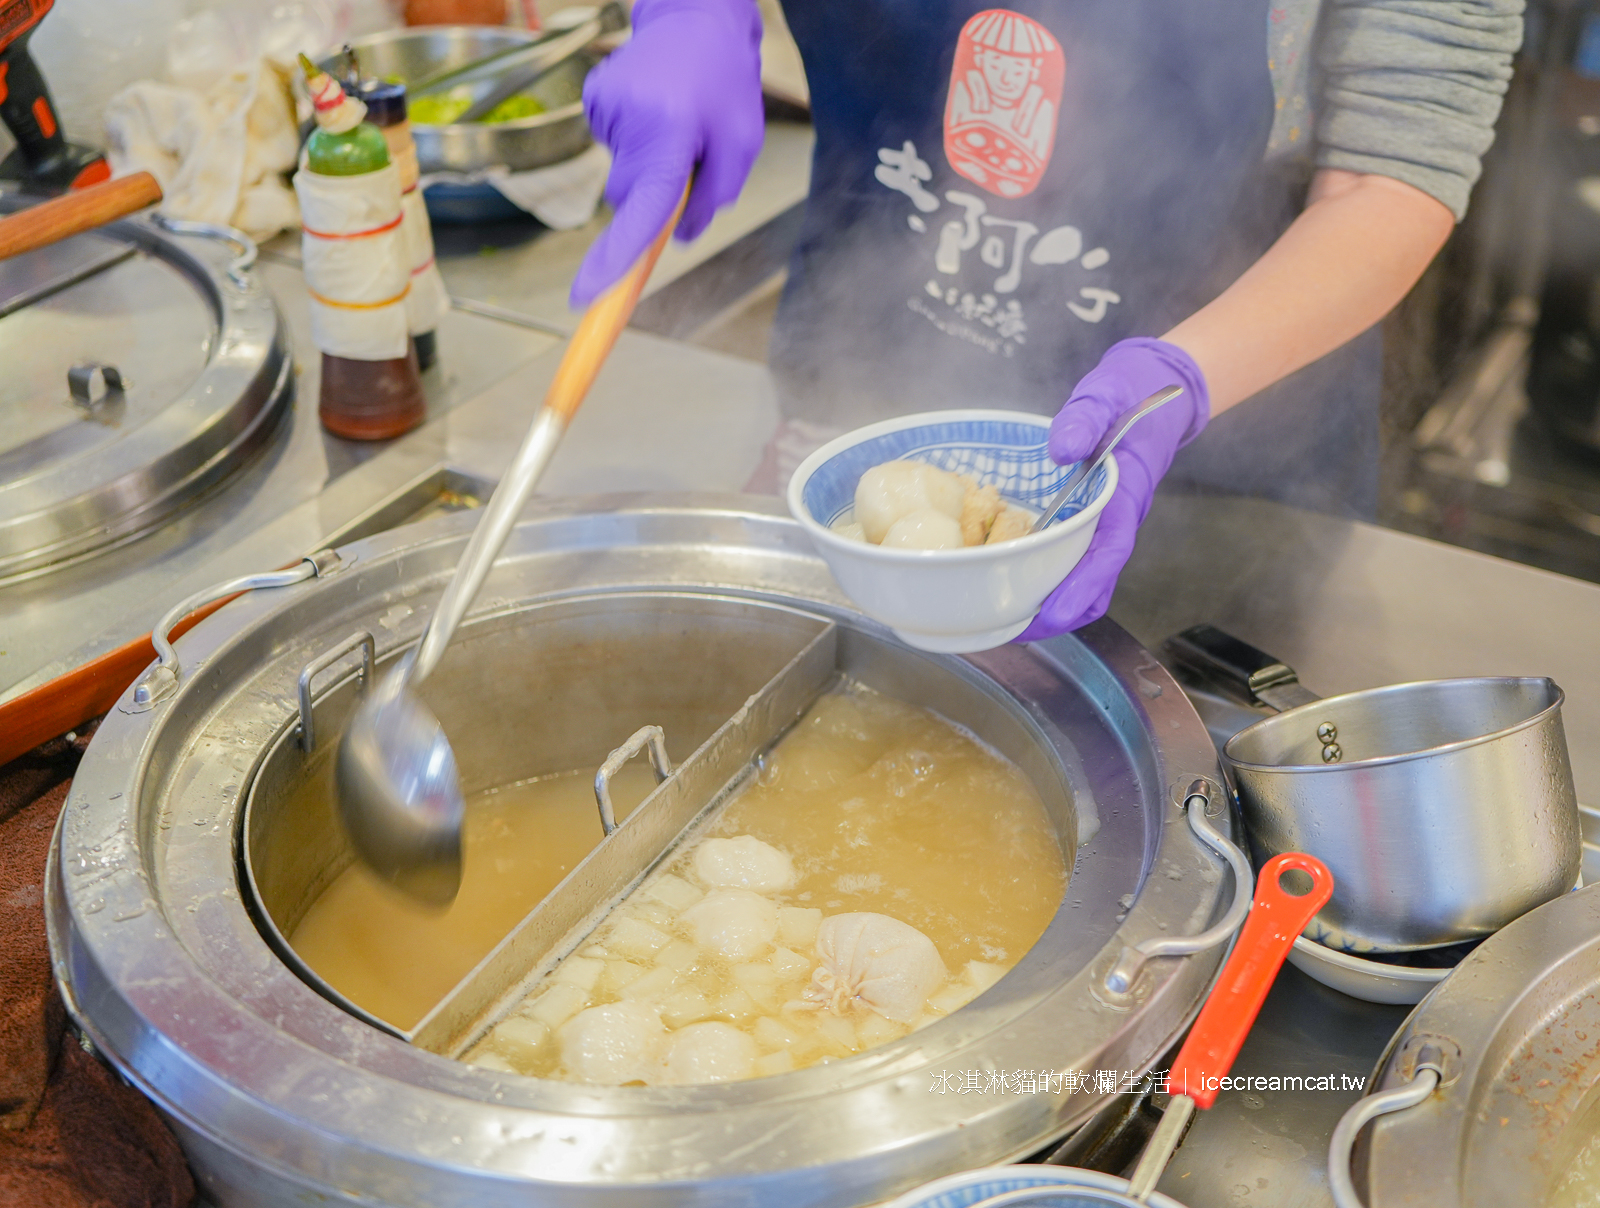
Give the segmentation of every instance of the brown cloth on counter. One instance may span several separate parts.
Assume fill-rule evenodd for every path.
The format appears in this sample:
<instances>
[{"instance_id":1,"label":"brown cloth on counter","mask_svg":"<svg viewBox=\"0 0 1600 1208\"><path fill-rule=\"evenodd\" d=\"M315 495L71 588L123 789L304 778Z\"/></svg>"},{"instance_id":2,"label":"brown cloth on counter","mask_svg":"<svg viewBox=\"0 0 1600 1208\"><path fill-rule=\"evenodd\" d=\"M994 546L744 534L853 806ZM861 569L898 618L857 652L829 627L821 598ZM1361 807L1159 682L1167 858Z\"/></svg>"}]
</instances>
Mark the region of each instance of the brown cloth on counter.
<instances>
[{"instance_id":1,"label":"brown cloth on counter","mask_svg":"<svg viewBox=\"0 0 1600 1208\"><path fill-rule=\"evenodd\" d=\"M52 833L87 737L55 740L0 768L0 1203L10 1208L185 1208L195 1199L195 1187L178 1144L150 1103L80 1046L67 1028L66 1012L52 981L43 908L45 864Z\"/></svg>"}]
</instances>

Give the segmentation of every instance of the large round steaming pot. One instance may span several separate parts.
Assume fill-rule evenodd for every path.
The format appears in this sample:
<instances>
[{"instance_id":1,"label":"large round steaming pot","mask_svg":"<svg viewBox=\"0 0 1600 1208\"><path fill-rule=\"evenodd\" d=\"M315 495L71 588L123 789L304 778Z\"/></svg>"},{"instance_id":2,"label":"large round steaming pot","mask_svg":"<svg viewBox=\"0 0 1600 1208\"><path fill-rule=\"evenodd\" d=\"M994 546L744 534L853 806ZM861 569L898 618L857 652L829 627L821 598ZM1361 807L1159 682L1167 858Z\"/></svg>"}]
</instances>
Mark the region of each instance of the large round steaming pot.
<instances>
[{"instance_id":1,"label":"large round steaming pot","mask_svg":"<svg viewBox=\"0 0 1600 1208\"><path fill-rule=\"evenodd\" d=\"M1379 1118L1357 1144L1356 1185L1364 1187L1367 1208L1536 1208L1545 1203L1580 1148L1600 1130L1600 885L1564 895L1513 922L1477 948L1412 1015L1381 1058L1370 1089L1386 1091L1411 1084L1420 1063L1441 1069L1441 1086L1419 1104Z\"/></svg>"},{"instance_id":2,"label":"large round steaming pot","mask_svg":"<svg viewBox=\"0 0 1600 1208\"><path fill-rule=\"evenodd\" d=\"M1152 656L1105 621L1072 638L963 658L910 652L851 609L779 502L732 497L624 498L550 504L519 524L467 624L423 693L455 743L467 790L596 762L647 714L664 725L680 759L769 666L799 622L838 621L843 669L867 685L934 707L1014 759L1037 785L1075 868L1059 909L1038 943L993 989L945 1020L851 1060L751 1082L687 1088L591 1087L494 1074L420 1050L337 1007L298 976L270 941L351 858L320 787L338 720L354 700L354 653L318 679L313 752L294 740L299 671L361 630L375 636L380 666L416 641L468 534L471 517L444 518L346 547L334 574L232 602L177 643L184 670L177 693L142 711L126 695L96 734L63 813L46 902L59 983L86 1036L171 1119L208 1194L224 1205L589 1203L851 1205L876 1201L941 1173L1025 1155L1079 1127L1110 1101L1056 1082L1046 1093L939 1093L939 1073L1149 1068L1190 1021L1221 954L1150 960L1125 996L1105 992L1107 972L1129 943L1196 934L1223 914L1234 893L1230 875L1187 826L1178 797L1195 776L1217 776L1215 751L1191 706ZM241 864L248 854L257 895L243 887Z\"/></svg>"}]
</instances>

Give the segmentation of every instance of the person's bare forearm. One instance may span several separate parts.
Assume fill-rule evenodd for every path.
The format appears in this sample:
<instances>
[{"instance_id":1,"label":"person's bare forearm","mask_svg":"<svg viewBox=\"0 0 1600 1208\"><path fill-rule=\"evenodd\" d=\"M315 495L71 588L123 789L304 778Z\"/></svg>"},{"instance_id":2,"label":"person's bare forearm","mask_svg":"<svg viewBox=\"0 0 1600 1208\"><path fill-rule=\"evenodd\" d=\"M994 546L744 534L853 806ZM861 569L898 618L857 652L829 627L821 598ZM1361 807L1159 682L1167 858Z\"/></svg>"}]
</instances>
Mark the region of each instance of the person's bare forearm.
<instances>
[{"instance_id":1,"label":"person's bare forearm","mask_svg":"<svg viewBox=\"0 0 1600 1208\"><path fill-rule=\"evenodd\" d=\"M1306 208L1270 249L1227 290L1163 337L1191 354L1206 377L1214 416L1349 341L1383 318L1412 287L1450 234L1455 218L1443 204L1414 187L1386 177L1323 169L1315 178Z\"/></svg>"}]
</instances>

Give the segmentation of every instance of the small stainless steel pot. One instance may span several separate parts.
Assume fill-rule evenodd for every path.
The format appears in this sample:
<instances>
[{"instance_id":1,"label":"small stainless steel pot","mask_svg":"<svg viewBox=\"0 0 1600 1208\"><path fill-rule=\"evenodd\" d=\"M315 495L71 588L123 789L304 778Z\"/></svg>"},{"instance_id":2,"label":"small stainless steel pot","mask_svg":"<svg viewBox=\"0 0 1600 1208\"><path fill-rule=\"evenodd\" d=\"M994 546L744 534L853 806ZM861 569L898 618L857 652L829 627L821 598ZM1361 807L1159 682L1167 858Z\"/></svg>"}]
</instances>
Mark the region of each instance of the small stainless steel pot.
<instances>
[{"instance_id":1,"label":"small stainless steel pot","mask_svg":"<svg viewBox=\"0 0 1600 1208\"><path fill-rule=\"evenodd\" d=\"M1332 899L1305 933L1313 940L1348 951L1411 951L1482 937L1572 888L1579 874L1582 851L1580 821L1561 715L1563 691L1549 678L1474 678L1401 684L1319 699L1280 661L1205 625L1186 632L1168 646L1188 668L1243 688L1255 701L1283 711L1235 734L1223 747L1254 845L1263 858L1294 849L1314 854L1331 868L1337 885Z\"/></svg>"}]
</instances>

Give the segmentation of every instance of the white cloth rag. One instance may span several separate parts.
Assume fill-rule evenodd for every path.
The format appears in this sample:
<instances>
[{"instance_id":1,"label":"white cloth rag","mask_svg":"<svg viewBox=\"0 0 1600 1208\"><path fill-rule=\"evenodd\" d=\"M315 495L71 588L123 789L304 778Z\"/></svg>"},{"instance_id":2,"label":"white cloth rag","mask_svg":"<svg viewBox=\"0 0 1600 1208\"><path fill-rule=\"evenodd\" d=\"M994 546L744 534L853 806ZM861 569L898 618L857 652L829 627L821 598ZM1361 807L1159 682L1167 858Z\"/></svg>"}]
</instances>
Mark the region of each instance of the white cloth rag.
<instances>
[{"instance_id":1,"label":"white cloth rag","mask_svg":"<svg viewBox=\"0 0 1600 1208\"><path fill-rule=\"evenodd\" d=\"M450 306L450 300L436 262L430 222L420 188L414 188L402 197L403 215L402 231L410 274L410 285L406 304L410 334L419 335L435 330Z\"/></svg>"},{"instance_id":2,"label":"white cloth rag","mask_svg":"<svg viewBox=\"0 0 1600 1208\"><path fill-rule=\"evenodd\" d=\"M393 163L377 171L348 176L321 175L303 166L294 179L303 219L302 264L308 289L313 342L324 353L357 360L388 360L408 355L409 331L406 302L409 291L410 264L401 223L401 187L399 171Z\"/></svg>"},{"instance_id":3,"label":"white cloth rag","mask_svg":"<svg viewBox=\"0 0 1600 1208\"><path fill-rule=\"evenodd\" d=\"M592 219L602 195L611 164L610 152L603 145L596 143L578 155L548 167L517 172L500 165L469 174L449 172L430 173L421 179L423 189L434 183L468 184L488 183L513 203L552 229L565 230L582 226Z\"/></svg>"},{"instance_id":4,"label":"white cloth rag","mask_svg":"<svg viewBox=\"0 0 1600 1208\"><path fill-rule=\"evenodd\" d=\"M150 80L133 83L110 98L105 113L109 156L116 176L146 169L154 175L163 189L162 211L172 217L235 227L260 242L300 221L294 193L281 176L295 166L299 140L290 96L282 77L264 61L252 66L231 71L203 91Z\"/></svg>"}]
</instances>

